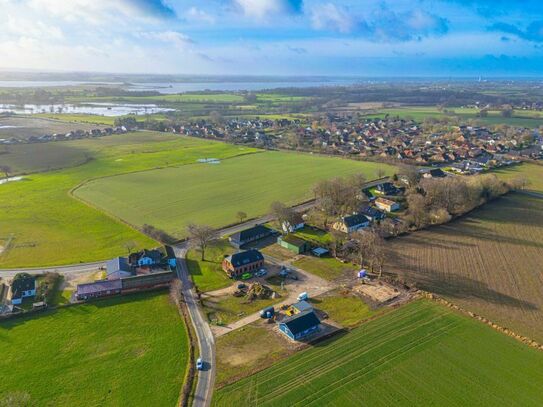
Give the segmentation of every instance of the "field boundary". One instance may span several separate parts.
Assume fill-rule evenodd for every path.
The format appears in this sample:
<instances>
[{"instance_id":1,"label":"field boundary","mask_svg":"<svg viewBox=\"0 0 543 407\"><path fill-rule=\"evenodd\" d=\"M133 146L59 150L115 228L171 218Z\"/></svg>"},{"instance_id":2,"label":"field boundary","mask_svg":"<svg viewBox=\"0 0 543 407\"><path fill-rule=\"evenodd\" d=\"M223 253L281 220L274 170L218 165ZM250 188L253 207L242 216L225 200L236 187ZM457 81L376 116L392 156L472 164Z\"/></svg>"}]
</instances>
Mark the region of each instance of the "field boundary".
<instances>
[{"instance_id":1,"label":"field boundary","mask_svg":"<svg viewBox=\"0 0 543 407\"><path fill-rule=\"evenodd\" d=\"M427 291L419 290L422 297L433 301L449 308L451 308L464 314L487 325L493 329L517 340L537 350L543 351L543 345L528 337L516 333L510 329L499 325L484 317L457 305L437 295Z\"/></svg>"}]
</instances>

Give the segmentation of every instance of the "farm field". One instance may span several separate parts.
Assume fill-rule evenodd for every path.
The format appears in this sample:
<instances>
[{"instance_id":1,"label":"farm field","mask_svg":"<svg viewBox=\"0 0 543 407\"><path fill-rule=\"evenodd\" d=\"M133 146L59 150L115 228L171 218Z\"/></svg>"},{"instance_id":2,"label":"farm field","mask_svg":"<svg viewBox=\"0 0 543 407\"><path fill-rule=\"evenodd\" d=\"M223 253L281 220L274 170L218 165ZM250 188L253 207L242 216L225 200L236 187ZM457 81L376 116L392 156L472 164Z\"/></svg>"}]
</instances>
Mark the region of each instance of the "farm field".
<instances>
[{"instance_id":1,"label":"farm field","mask_svg":"<svg viewBox=\"0 0 543 407\"><path fill-rule=\"evenodd\" d=\"M498 169L491 171L494 173L500 178L505 180L509 180L519 176L525 177L529 182L529 184L526 189L529 190L543 193L543 165L523 163L524 164L503 168Z\"/></svg>"},{"instance_id":2,"label":"farm field","mask_svg":"<svg viewBox=\"0 0 543 407\"><path fill-rule=\"evenodd\" d=\"M449 114L440 111L434 106L407 106L403 107L378 109L378 113L366 115L370 118L384 117L387 114L391 116L398 116L402 118L413 118L414 120L421 121L427 118L435 118L458 117L465 120L472 119L486 125L508 124L506 125L534 128L543 124L543 116L541 112L531 111L514 111L513 117L506 118L501 116L499 111L489 111L488 117L476 117L477 109L456 107L446 109L450 112L454 112L454 114Z\"/></svg>"},{"instance_id":3,"label":"farm field","mask_svg":"<svg viewBox=\"0 0 543 407\"><path fill-rule=\"evenodd\" d=\"M175 305L171 304L167 294L154 292L120 297L64 308L30 317L9 320L0 323L0 368L4 373L0 385L0 400L11 393L21 392L29 394L32 405L49 406L67 405L88 406L149 405L176 405L186 372L188 360L188 340L184 325Z\"/></svg>"},{"instance_id":4,"label":"farm field","mask_svg":"<svg viewBox=\"0 0 543 407\"><path fill-rule=\"evenodd\" d=\"M215 142L150 132L140 132L130 134L66 142L66 145L82 149L94 158L86 164L65 170L26 176L24 181L12 182L0 186L0 245L6 246L6 240L11 240L11 244L0 254L0 268L58 265L107 259L125 252L124 243L131 241L138 247L154 247L157 243L118 221L70 196L70 191L79 184L91 178L161 167L194 163L198 158L205 157L225 158L257 151Z\"/></svg>"},{"instance_id":5,"label":"farm field","mask_svg":"<svg viewBox=\"0 0 543 407\"><path fill-rule=\"evenodd\" d=\"M386 270L409 282L416 282L417 287L436 293L467 309L479 314L502 326L541 342L543 338L543 298L540 293L543 288L543 275L540 270L543 259L543 199L533 198L518 194L506 196L473 212L469 216L445 225L414 233L390 242Z\"/></svg>"},{"instance_id":6,"label":"farm field","mask_svg":"<svg viewBox=\"0 0 543 407\"><path fill-rule=\"evenodd\" d=\"M543 361L543 354L472 319L455 313L449 309L427 301L417 301L364 324L351 332L320 343L247 378L222 388L215 393L213 403L217 406L290 406L313 405L342 406L351 404L355 399L359 405L383 406L440 405L457 406L474 405L483 406L506 405L539 406L542 400L543 373L540 368Z\"/></svg>"},{"instance_id":7,"label":"farm field","mask_svg":"<svg viewBox=\"0 0 543 407\"><path fill-rule=\"evenodd\" d=\"M84 130L90 130L105 127L94 123L83 123L77 124L65 122L58 120L53 120L47 119L48 115L41 117L38 115L32 116L16 115L18 116L0 117L0 126L6 126L0 129L0 139L14 138L21 139L26 139L32 136L40 136L46 134L51 134L58 133L62 134L79 129Z\"/></svg>"},{"instance_id":8,"label":"farm field","mask_svg":"<svg viewBox=\"0 0 543 407\"><path fill-rule=\"evenodd\" d=\"M216 228L236 222L236 213L241 209L251 218L266 213L272 201L280 201L288 205L296 204L312 197L311 187L319 180L332 177L361 173L370 179L375 178L376 169L381 168L391 175L394 167L375 163L283 152L265 152L223 160L219 165L199 164L142 172L100 179L86 183L75 191L76 196L133 225L151 224L178 237L185 237L185 227L191 222L207 224ZM147 197L160 197L160 199L140 199L143 191Z\"/></svg>"}]
</instances>

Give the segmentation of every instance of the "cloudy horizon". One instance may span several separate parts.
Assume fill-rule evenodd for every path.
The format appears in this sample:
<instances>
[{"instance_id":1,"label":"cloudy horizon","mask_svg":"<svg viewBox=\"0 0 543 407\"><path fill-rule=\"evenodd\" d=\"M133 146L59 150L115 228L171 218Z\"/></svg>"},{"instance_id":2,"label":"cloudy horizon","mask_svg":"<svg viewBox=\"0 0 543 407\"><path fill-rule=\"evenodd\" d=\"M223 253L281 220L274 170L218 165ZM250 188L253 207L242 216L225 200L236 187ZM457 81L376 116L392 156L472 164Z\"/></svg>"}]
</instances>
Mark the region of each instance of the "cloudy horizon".
<instances>
[{"instance_id":1,"label":"cloudy horizon","mask_svg":"<svg viewBox=\"0 0 543 407\"><path fill-rule=\"evenodd\" d=\"M204 75L367 76L442 76L540 76L543 71L543 18L543 6L536 1L527 1L520 4L503 1L437 0L393 1L245 0L210 0L206 2L186 0L0 0L2 11L0 18L0 70L64 71Z\"/></svg>"}]
</instances>

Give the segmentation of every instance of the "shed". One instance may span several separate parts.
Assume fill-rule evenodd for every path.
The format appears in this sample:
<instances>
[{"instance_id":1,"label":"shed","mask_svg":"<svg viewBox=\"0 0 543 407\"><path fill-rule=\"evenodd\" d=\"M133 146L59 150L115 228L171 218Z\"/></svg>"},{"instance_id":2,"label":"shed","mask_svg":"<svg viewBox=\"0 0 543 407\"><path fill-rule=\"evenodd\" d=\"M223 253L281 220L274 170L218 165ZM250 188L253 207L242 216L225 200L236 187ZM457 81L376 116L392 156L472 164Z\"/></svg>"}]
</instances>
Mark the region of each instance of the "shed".
<instances>
[{"instance_id":1,"label":"shed","mask_svg":"<svg viewBox=\"0 0 543 407\"><path fill-rule=\"evenodd\" d=\"M108 280L113 280L118 279L132 275L132 271L127 258L122 257L118 257L111 260L107 261L106 266L106 274Z\"/></svg>"},{"instance_id":2,"label":"shed","mask_svg":"<svg viewBox=\"0 0 543 407\"><path fill-rule=\"evenodd\" d=\"M313 255L318 256L316 257L321 257L327 255L329 252L329 250L321 247L317 247L312 250Z\"/></svg>"},{"instance_id":3,"label":"shed","mask_svg":"<svg viewBox=\"0 0 543 407\"><path fill-rule=\"evenodd\" d=\"M302 300L292 305L293 310L294 308L295 313L301 313L307 311L311 311L313 310L313 306L308 302L304 300Z\"/></svg>"},{"instance_id":4,"label":"shed","mask_svg":"<svg viewBox=\"0 0 543 407\"><path fill-rule=\"evenodd\" d=\"M277 241L280 246L285 248L297 254L300 254L310 250L310 243L300 238L291 235L282 236L278 237Z\"/></svg>"},{"instance_id":5,"label":"shed","mask_svg":"<svg viewBox=\"0 0 543 407\"><path fill-rule=\"evenodd\" d=\"M296 314L290 317L284 319L279 324L280 331L293 340L301 340L318 331L320 325L320 321L313 310Z\"/></svg>"}]
</instances>

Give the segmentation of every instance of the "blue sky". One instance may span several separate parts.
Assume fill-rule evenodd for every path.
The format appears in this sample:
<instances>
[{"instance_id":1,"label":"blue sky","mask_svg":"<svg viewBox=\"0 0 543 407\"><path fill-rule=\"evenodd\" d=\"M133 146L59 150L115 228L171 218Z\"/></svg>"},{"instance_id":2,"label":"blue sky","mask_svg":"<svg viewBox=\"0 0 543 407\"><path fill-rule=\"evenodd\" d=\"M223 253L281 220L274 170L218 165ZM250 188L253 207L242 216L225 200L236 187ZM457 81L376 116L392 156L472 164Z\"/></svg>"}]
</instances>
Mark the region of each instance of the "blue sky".
<instances>
[{"instance_id":1,"label":"blue sky","mask_svg":"<svg viewBox=\"0 0 543 407\"><path fill-rule=\"evenodd\" d=\"M311 0L0 0L0 69L65 70L140 73L296 75L421 76L543 76L543 1L404 0L386 1L347 0L341 1Z\"/></svg>"}]
</instances>

